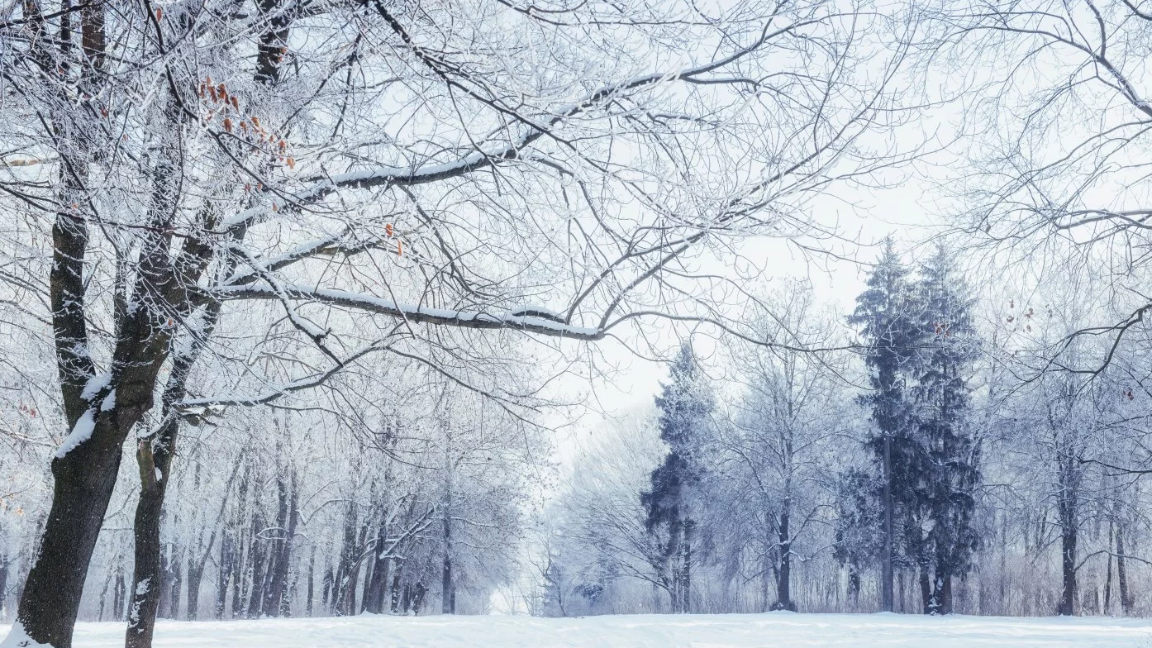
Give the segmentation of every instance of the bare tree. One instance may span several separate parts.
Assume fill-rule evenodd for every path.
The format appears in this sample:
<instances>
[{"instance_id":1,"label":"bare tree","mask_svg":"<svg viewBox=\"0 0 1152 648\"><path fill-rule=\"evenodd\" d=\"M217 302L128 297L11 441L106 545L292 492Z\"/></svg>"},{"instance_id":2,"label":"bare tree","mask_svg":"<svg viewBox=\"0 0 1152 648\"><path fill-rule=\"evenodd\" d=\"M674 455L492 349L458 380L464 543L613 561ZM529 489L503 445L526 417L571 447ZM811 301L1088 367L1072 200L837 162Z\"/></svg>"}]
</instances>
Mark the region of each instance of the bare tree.
<instances>
[{"instance_id":1,"label":"bare tree","mask_svg":"<svg viewBox=\"0 0 1152 648\"><path fill-rule=\"evenodd\" d=\"M1046 0L1009 0L988 2L939 4L942 56L964 99L964 121L972 142L962 159L965 174L951 185L964 208L958 224L978 242L993 243L996 255L1029 272L1041 258L1049 269L1062 264L1089 269L1111 280L1106 286L1118 315L1110 320L1084 322L1063 341L1066 347L1078 336L1103 337L1113 341L1094 356L1081 356L1077 365L1058 355L1062 345L1054 345L1050 367L1090 373L1111 361L1126 333L1140 326L1151 307L1139 288L1147 271L1148 230L1152 211L1142 185L1145 174L1139 161L1147 149L1152 113L1144 67L1148 54L1143 44L1152 33L1152 15L1145 3L1126 0L1095 0L1075 4Z\"/></svg>"},{"instance_id":2,"label":"bare tree","mask_svg":"<svg viewBox=\"0 0 1152 648\"><path fill-rule=\"evenodd\" d=\"M39 315L51 322L66 434L52 461L55 491L40 547L22 596L17 631L59 648L69 646L89 562L115 485L123 442L153 419L136 441L141 485L128 642L148 646L159 593L159 525L180 419L208 408L265 403L318 384L373 353L441 366L445 355L483 348L474 330L503 330L588 342L623 332L641 318L696 319L731 328L712 294L716 280L691 262L720 250L724 240L755 234L785 236L811 247L830 231L804 214L805 199L837 180L850 179L901 160L866 148L860 136L894 120L891 84L905 49L883 47L867 12L826 2L745 2L711 13L672 3L632 9L580 4L539 13L513 4L472 7L449 2L415 8L377 0L315 6L269 0L243 10L231 2L162 6L147 2L49 6L23 2L2 22L6 107L0 187L8 204L28 215L51 215L51 265L21 256L5 283L39 287L50 299ZM206 354L246 378L222 394L203 393L189 380ZM218 336L231 317L249 323L244 350ZM238 367L260 357L256 371ZM867 57L869 74L852 62Z\"/></svg>"},{"instance_id":3,"label":"bare tree","mask_svg":"<svg viewBox=\"0 0 1152 648\"><path fill-rule=\"evenodd\" d=\"M844 408L838 405L843 393L844 358L833 352L812 352L804 349L827 349L837 346L836 333L830 313L820 312L809 285L793 281L767 299L772 315L758 323L759 338L771 346L742 345L734 350L732 368L745 393L734 409L731 428L721 435L720 444L726 475L736 484L735 493L748 493L747 505L754 512L745 519L757 522L752 534L762 540L762 580L775 579L775 599L770 608L796 611L796 604L791 595L792 568L797 559L797 544L819 524L830 498L830 482L821 475L830 469L825 446L843 431Z\"/></svg>"}]
</instances>

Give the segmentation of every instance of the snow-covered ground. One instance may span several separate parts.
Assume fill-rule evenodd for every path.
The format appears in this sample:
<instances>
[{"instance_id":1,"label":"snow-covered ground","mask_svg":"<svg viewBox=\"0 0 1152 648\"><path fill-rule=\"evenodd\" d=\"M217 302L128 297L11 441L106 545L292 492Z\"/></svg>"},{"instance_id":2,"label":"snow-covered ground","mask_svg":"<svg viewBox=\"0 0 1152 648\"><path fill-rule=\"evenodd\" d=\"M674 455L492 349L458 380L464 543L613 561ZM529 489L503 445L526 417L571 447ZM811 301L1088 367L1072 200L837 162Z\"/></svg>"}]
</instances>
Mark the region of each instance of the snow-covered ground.
<instances>
[{"instance_id":1,"label":"snow-covered ground","mask_svg":"<svg viewBox=\"0 0 1152 648\"><path fill-rule=\"evenodd\" d=\"M931 618L915 615L850 615L774 613L754 615L628 615L565 619L545 619L522 616L482 616L372 617L214 622L159 622L156 635L156 648L624 648L802 648L888 648L905 647L946 648L1049 648L1074 646L1088 648L1152 648L1152 620L1097 618L1035 618L969 617ZM75 648L118 648L123 645L123 624L112 623L84 623L77 628ZM9 628L0 625L0 639Z\"/></svg>"}]
</instances>

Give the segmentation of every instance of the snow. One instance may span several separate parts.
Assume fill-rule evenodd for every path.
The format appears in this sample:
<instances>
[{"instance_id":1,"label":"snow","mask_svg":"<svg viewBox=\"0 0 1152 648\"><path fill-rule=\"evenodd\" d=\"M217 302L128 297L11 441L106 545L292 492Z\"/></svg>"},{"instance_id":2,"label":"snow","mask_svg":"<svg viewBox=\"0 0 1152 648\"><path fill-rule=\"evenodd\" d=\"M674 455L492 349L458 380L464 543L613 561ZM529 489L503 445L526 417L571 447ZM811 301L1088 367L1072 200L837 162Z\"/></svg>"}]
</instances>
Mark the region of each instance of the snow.
<instances>
[{"instance_id":1,"label":"snow","mask_svg":"<svg viewBox=\"0 0 1152 648\"><path fill-rule=\"evenodd\" d=\"M0 642L0 648L34 648L46 646L48 644L41 644L34 641L28 637L20 623L16 623L10 630L0 627L0 636L7 636L4 640Z\"/></svg>"},{"instance_id":2,"label":"snow","mask_svg":"<svg viewBox=\"0 0 1152 648\"><path fill-rule=\"evenodd\" d=\"M63 458L72 450L91 438L95 427L95 414L94 410L90 408L79 418L71 431L54 454L56 458Z\"/></svg>"},{"instance_id":3,"label":"snow","mask_svg":"<svg viewBox=\"0 0 1152 648\"><path fill-rule=\"evenodd\" d=\"M871 614L809 614L771 613L743 615L625 615L562 619L548 619L523 616L441 616L399 617L366 615L350 618L282 619L224 622L158 622L155 645L159 648L575 648L878 648L1073 648L1152 648L1152 621L1103 617L1081 618L927 617L919 615ZM118 648L123 645L125 628L123 623L80 623L76 633L75 648Z\"/></svg>"},{"instance_id":4,"label":"snow","mask_svg":"<svg viewBox=\"0 0 1152 648\"><path fill-rule=\"evenodd\" d=\"M501 313L493 314L476 311L441 309L412 304L403 304L369 294L288 284L272 286L221 286L215 290L222 295L239 295L247 298L266 297L283 297L297 299L313 299L327 303L355 308L377 313L401 317L416 322L425 322L482 328L514 328L532 332L588 339L599 339L606 333L598 328L574 326L556 320L562 318L557 314L546 309L539 316L531 308L515 308Z\"/></svg>"},{"instance_id":5,"label":"snow","mask_svg":"<svg viewBox=\"0 0 1152 648\"><path fill-rule=\"evenodd\" d=\"M111 372L103 372L93 376L87 381L80 397L85 400L91 400L96 396L98 392L107 387L111 380Z\"/></svg>"}]
</instances>

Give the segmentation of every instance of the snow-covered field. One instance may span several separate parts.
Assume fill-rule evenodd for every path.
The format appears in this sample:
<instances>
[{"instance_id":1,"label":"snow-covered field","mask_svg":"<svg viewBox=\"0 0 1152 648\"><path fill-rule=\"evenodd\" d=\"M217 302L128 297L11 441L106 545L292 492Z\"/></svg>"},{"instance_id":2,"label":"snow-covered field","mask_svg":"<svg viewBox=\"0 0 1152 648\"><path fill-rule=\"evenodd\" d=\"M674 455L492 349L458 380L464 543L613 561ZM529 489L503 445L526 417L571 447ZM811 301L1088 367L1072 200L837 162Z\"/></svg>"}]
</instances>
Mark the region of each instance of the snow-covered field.
<instances>
[{"instance_id":1,"label":"snow-covered field","mask_svg":"<svg viewBox=\"0 0 1152 648\"><path fill-rule=\"evenodd\" d=\"M1035 618L969 617L931 618L915 615L850 615L776 613L753 615L629 615L566 619L545 619L522 616L424 617L373 617L215 622L159 622L155 644L157 648L660 648L688 647L703 648L810 648L815 647L890 648L903 647L948 648L1047 648L1075 646L1089 648L1152 648L1152 620L1096 618ZM117 648L123 645L123 625L115 623L88 623L78 625L75 648ZM9 629L0 625L0 639Z\"/></svg>"}]
</instances>

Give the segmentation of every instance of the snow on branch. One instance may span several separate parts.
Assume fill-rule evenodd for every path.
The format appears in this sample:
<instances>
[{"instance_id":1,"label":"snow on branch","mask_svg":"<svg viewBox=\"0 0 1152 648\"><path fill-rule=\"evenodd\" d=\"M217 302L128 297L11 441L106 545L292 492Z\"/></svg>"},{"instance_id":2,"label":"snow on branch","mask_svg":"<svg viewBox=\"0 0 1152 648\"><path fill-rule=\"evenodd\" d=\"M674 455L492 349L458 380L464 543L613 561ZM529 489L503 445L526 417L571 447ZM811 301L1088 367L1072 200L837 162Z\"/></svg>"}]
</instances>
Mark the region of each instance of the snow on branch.
<instances>
[{"instance_id":1,"label":"snow on branch","mask_svg":"<svg viewBox=\"0 0 1152 648\"><path fill-rule=\"evenodd\" d=\"M480 329L512 329L549 336L570 338L585 341L597 341L606 336L606 329L574 326L534 309L513 309L497 314L473 311L431 308L419 305L405 304L367 294L339 290L283 284L274 288L267 286L223 286L214 290L222 299L281 299L306 300L404 319L409 322Z\"/></svg>"}]
</instances>

